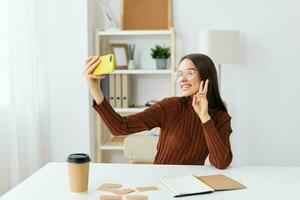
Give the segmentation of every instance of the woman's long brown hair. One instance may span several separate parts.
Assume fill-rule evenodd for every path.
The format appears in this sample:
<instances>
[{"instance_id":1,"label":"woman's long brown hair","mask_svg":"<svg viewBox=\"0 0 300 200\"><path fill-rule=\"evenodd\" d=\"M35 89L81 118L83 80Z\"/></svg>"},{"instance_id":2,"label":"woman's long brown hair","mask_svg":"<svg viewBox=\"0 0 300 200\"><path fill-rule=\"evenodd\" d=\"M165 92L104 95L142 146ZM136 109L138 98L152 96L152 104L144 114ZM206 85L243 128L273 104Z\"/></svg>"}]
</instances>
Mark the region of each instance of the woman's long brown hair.
<instances>
[{"instance_id":1,"label":"woman's long brown hair","mask_svg":"<svg viewBox=\"0 0 300 200\"><path fill-rule=\"evenodd\" d=\"M227 109L220 95L216 68L213 62L207 55L201 54L189 54L180 59L180 64L184 59L188 59L192 61L200 75L201 81L206 81L204 80L209 79L209 83L207 95L208 102L209 112L214 112L220 110L227 111Z\"/></svg>"}]
</instances>

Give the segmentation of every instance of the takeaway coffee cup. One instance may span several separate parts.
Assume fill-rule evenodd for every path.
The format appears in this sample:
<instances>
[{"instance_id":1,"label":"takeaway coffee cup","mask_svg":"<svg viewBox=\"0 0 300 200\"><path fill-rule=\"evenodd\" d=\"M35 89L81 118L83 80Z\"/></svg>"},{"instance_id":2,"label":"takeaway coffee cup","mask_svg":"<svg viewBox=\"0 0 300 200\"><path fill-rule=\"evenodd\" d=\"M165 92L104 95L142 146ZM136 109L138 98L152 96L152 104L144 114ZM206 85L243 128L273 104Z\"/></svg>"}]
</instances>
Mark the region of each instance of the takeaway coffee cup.
<instances>
[{"instance_id":1,"label":"takeaway coffee cup","mask_svg":"<svg viewBox=\"0 0 300 200\"><path fill-rule=\"evenodd\" d=\"M68 164L69 176L69 180L70 188L71 192L80 193L87 192L88 186L89 170L89 166L90 158L88 154L80 153L76 153L74 154L70 154L67 159Z\"/></svg>"}]
</instances>

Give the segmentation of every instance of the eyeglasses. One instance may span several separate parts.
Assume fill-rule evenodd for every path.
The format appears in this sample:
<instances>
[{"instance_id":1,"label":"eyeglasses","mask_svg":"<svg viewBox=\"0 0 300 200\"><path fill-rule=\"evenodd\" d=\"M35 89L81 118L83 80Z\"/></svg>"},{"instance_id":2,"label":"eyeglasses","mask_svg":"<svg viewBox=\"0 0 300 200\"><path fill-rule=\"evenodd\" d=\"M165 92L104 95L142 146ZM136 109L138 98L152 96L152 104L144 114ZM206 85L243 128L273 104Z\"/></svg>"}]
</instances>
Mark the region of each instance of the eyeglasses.
<instances>
[{"instance_id":1,"label":"eyeglasses","mask_svg":"<svg viewBox=\"0 0 300 200\"><path fill-rule=\"evenodd\" d=\"M183 79L183 77L188 80L190 80L194 79L197 73L197 70L195 69L188 69L184 70L175 72L175 78L176 82L179 82L182 77Z\"/></svg>"}]
</instances>

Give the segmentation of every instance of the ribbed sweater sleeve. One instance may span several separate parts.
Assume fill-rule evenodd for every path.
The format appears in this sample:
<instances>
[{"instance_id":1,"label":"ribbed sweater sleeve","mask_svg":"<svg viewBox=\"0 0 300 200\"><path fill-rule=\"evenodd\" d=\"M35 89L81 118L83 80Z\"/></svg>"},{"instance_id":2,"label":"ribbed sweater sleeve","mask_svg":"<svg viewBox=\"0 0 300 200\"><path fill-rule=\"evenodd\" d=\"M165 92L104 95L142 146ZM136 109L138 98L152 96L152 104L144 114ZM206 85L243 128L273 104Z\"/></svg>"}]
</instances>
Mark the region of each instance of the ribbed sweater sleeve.
<instances>
[{"instance_id":1,"label":"ribbed sweater sleeve","mask_svg":"<svg viewBox=\"0 0 300 200\"><path fill-rule=\"evenodd\" d=\"M231 118L230 117L226 112L222 112L218 115L220 116L216 116L218 119L214 123L212 119L203 124L202 125L205 137L209 152L209 159L211 164L220 169L224 169L229 166L232 160L232 155L229 137L232 131L230 123Z\"/></svg>"},{"instance_id":2,"label":"ribbed sweater sleeve","mask_svg":"<svg viewBox=\"0 0 300 200\"><path fill-rule=\"evenodd\" d=\"M97 104L93 99L93 107L101 117L113 135L117 136L122 135L127 135L142 131L149 130L156 127L161 127L163 120L163 115L164 117L163 111L158 103L157 103L143 111L135 114L126 116L122 116L115 111L107 101L105 98L101 103L97 105Z\"/></svg>"}]
</instances>

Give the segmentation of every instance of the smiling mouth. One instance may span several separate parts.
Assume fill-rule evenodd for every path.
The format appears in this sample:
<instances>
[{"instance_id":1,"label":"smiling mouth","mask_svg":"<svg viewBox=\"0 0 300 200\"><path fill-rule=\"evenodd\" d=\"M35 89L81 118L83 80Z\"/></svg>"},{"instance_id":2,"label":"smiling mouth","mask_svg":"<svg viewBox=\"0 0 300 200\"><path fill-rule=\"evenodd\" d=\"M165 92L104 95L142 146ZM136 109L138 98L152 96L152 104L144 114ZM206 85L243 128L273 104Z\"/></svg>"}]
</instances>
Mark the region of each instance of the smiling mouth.
<instances>
[{"instance_id":1,"label":"smiling mouth","mask_svg":"<svg viewBox=\"0 0 300 200\"><path fill-rule=\"evenodd\" d=\"M186 90L190 88L192 86L188 84L185 85L182 85L181 88L182 90Z\"/></svg>"}]
</instances>

